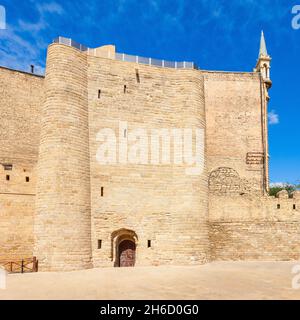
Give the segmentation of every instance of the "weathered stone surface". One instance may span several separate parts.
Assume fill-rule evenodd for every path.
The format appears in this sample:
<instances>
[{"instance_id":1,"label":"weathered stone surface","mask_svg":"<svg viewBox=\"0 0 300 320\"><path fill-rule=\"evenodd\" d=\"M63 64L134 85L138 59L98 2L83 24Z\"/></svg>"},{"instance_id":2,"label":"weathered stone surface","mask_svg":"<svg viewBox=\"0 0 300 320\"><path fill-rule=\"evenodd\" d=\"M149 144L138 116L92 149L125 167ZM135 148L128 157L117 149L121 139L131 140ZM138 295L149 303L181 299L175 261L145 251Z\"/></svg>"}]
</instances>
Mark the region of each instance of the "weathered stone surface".
<instances>
[{"instance_id":1,"label":"weathered stone surface","mask_svg":"<svg viewBox=\"0 0 300 320\"><path fill-rule=\"evenodd\" d=\"M259 72L249 73L215 72L186 69L170 69L114 60L114 47L104 47L87 53L59 44L49 46L45 78L11 70L0 68L1 93L0 98L0 159L2 164L13 164L12 168L0 166L0 176L3 182L0 186L0 259L20 259L36 255L42 270L72 270L85 268L118 265L118 244L123 240L133 240L136 245L136 265L183 264L199 264L214 260L270 259L275 260L298 259L300 251L300 213L299 192L295 192L291 200L284 191L276 198L267 196L268 182L267 104L268 96L267 87ZM146 130L184 128L206 130L206 141L203 156L205 160L204 171L199 175L187 175L185 164L130 164L126 163L100 164L96 157L100 143L97 138L99 131L106 128L112 129L122 138L129 139L132 130L142 128ZM119 133L119 121L127 121L128 129ZM108 49L111 59L104 58ZM149 146L150 142L142 142L143 147ZM121 151L117 144L117 155ZM147 153L150 160L150 148Z\"/></svg>"},{"instance_id":2,"label":"weathered stone surface","mask_svg":"<svg viewBox=\"0 0 300 320\"><path fill-rule=\"evenodd\" d=\"M292 195L292 198L296 200L300 200L300 190L295 190L297 191L292 192L291 197Z\"/></svg>"},{"instance_id":3,"label":"weathered stone surface","mask_svg":"<svg viewBox=\"0 0 300 320\"><path fill-rule=\"evenodd\" d=\"M38 153L40 134L40 107L44 99L43 77L36 76L22 72L15 71L0 67L0 180L0 260L28 258L32 256L33 248L33 225L35 209L36 179L36 166L38 157Z\"/></svg>"},{"instance_id":4,"label":"weathered stone surface","mask_svg":"<svg viewBox=\"0 0 300 320\"><path fill-rule=\"evenodd\" d=\"M287 199L289 198L289 194L287 190L283 190L279 191L276 195L277 198Z\"/></svg>"},{"instance_id":5,"label":"weathered stone surface","mask_svg":"<svg viewBox=\"0 0 300 320\"><path fill-rule=\"evenodd\" d=\"M51 45L48 50L46 76L44 85L45 95L45 102L41 106L41 134L38 163L36 209L34 231L35 240L34 255L38 257L40 270L67 270L82 269L91 267L91 244L90 165L89 142L88 108L87 71L87 57L78 50L71 47L60 45Z\"/></svg>"},{"instance_id":6,"label":"weathered stone surface","mask_svg":"<svg viewBox=\"0 0 300 320\"><path fill-rule=\"evenodd\" d=\"M164 128L205 128L204 81L202 73L196 70L179 70L155 67L88 56L88 79L91 180L91 198L93 261L94 266L112 265L116 263L117 253L115 249L118 239L113 236L120 229L120 237L127 235L125 229L137 234L137 244L136 265L176 264L195 264L209 262L208 221L208 192L206 168L200 176L186 175L185 165L168 164L164 165L119 164L113 165L102 165L97 162L96 155L99 143L96 139L97 134L101 128L111 128L118 132L119 120L128 122L128 135L133 129L144 128L148 130ZM103 246L98 250L97 239L102 239ZM100 197L100 188L104 186L104 197ZM150 249L147 245L148 239L152 244ZM98 90L101 90L101 99L98 98ZM128 90L124 94L124 84ZM139 81L135 78L138 71Z\"/></svg>"}]
</instances>

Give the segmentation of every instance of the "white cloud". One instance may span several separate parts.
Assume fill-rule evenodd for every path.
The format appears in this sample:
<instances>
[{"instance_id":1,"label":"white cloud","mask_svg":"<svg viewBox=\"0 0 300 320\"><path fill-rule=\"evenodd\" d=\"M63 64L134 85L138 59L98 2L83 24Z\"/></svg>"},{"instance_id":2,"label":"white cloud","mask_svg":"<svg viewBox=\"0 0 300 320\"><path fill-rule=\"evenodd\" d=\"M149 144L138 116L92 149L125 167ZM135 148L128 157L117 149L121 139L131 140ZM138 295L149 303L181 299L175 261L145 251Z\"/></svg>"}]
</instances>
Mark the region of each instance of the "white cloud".
<instances>
[{"instance_id":1,"label":"white cloud","mask_svg":"<svg viewBox=\"0 0 300 320\"><path fill-rule=\"evenodd\" d=\"M39 74L44 74L44 61L40 58L41 50L41 45L40 47L41 40L39 35L33 36L34 42L29 41L29 40L22 36L23 32L20 32L20 25L15 26L7 25L7 30L0 30L0 65L6 67L14 69L26 71L30 71L30 66L31 64L35 65L35 72Z\"/></svg>"},{"instance_id":2,"label":"white cloud","mask_svg":"<svg viewBox=\"0 0 300 320\"><path fill-rule=\"evenodd\" d=\"M273 110L269 112L268 115L269 124L271 125L275 125L279 123L279 115L274 111L276 110Z\"/></svg>"},{"instance_id":3,"label":"white cloud","mask_svg":"<svg viewBox=\"0 0 300 320\"><path fill-rule=\"evenodd\" d=\"M61 14L65 11L63 9L58 3L54 2L50 2L50 3L39 4L38 3L37 8L41 15L44 15L46 13L55 13L60 15Z\"/></svg>"},{"instance_id":4,"label":"white cloud","mask_svg":"<svg viewBox=\"0 0 300 320\"><path fill-rule=\"evenodd\" d=\"M62 15L64 11L62 7L58 4L54 2L49 3L39 4L36 6L38 13L39 11L39 18L37 22L35 23L30 23L23 20L19 20L19 27L20 31L27 32L33 32L37 33L49 27L49 24L46 19L46 14L53 14Z\"/></svg>"},{"instance_id":5,"label":"white cloud","mask_svg":"<svg viewBox=\"0 0 300 320\"><path fill-rule=\"evenodd\" d=\"M35 46L31 43L23 38L19 35L17 30L13 26L7 25L7 30L0 30L0 65L2 66L20 70L29 71L30 69L30 64L34 64L36 67L36 73L43 73L42 63L39 58L40 52L39 48Z\"/></svg>"},{"instance_id":6,"label":"white cloud","mask_svg":"<svg viewBox=\"0 0 300 320\"><path fill-rule=\"evenodd\" d=\"M286 185L286 183L280 182L272 182L274 183L270 183L270 187L285 187Z\"/></svg>"},{"instance_id":7,"label":"white cloud","mask_svg":"<svg viewBox=\"0 0 300 320\"><path fill-rule=\"evenodd\" d=\"M274 188L273 187L285 188L290 186L294 186L298 189L299 189L298 187L299 183L297 182L289 183L291 182L272 182L274 183L270 183L270 187Z\"/></svg>"},{"instance_id":8,"label":"white cloud","mask_svg":"<svg viewBox=\"0 0 300 320\"><path fill-rule=\"evenodd\" d=\"M61 15L64 11L62 7L54 1L49 3L39 4L36 5L36 9L38 13L37 22L33 23L25 20L20 20L14 25L7 25L6 30L0 30L0 65L6 67L19 70L30 71L30 66L31 64L35 65L35 72L39 74L44 74L44 59L41 55L42 49L46 48L48 44L45 41L44 31L48 28L50 28L49 20L47 15ZM32 40L30 41L27 36Z\"/></svg>"},{"instance_id":9,"label":"white cloud","mask_svg":"<svg viewBox=\"0 0 300 320\"><path fill-rule=\"evenodd\" d=\"M23 20L20 20L19 22L19 26L22 31L25 32L39 32L42 30L46 29L47 25L46 21L40 20L36 23L29 23Z\"/></svg>"}]
</instances>

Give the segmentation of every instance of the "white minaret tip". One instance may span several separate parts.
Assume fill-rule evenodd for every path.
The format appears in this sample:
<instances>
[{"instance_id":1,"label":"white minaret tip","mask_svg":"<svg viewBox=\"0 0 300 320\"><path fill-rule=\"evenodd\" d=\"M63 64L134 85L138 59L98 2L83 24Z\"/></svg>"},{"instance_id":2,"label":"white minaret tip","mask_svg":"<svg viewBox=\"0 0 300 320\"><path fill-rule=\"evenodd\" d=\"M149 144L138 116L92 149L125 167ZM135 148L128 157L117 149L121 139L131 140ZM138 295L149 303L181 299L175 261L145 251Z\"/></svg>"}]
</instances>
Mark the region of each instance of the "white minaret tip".
<instances>
[{"instance_id":1,"label":"white minaret tip","mask_svg":"<svg viewBox=\"0 0 300 320\"><path fill-rule=\"evenodd\" d=\"M266 43L264 35L264 33L265 32L261 31L260 49L259 53L259 57L264 56L268 56L267 47L266 48Z\"/></svg>"}]
</instances>

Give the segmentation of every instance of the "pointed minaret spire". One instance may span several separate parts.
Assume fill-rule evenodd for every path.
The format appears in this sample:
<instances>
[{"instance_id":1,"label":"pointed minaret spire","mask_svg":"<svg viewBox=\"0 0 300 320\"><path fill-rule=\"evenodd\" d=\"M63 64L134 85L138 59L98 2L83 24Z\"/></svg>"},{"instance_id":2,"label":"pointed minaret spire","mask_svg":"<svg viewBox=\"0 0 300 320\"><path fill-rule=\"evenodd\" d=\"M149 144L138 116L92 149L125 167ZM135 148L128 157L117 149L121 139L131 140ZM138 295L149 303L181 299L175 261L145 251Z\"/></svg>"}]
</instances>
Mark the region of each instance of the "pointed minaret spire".
<instances>
[{"instance_id":1,"label":"pointed minaret spire","mask_svg":"<svg viewBox=\"0 0 300 320\"><path fill-rule=\"evenodd\" d=\"M259 57L264 56L268 56L267 47L266 48L266 43L264 35L264 33L265 32L261 31L260 49L259 53Z\"/></svg>"},{"instance_id":2,"label":"pointed minaret spire","mask_svg":"<svg viewBox=\"0 0 300 320\"><path fill-rule=\"evenodd\" d=\"M259 54L256 66L254 70L256 72L260 72L263 80L266 85L267 90L271 87L272 83L272 82L270 78L270 66L271 58L267 51L266 43L264 35L264 33L262 30L261 34L260 45Z\"/></svg>"},{"instance_id":3,"label":"pointed minaret spire","mask_svg":"<svg viewBox=\"0 0 300 320\"><path fill-rule=\"evenodd\" d=\"M258 58L254 72L259 73L260 81L262 96L261 100L262 108L262 116L263 150L264 158L263 167L264 177L263 182L264 190L264 194L267 194L269 190L269 158L268 135L268 103L270 99L269 90L272 86L272 82L270 76L271 58L267 51L266 43L263 30L261 33L259 54Z\"/></svg>"}]
</instances>

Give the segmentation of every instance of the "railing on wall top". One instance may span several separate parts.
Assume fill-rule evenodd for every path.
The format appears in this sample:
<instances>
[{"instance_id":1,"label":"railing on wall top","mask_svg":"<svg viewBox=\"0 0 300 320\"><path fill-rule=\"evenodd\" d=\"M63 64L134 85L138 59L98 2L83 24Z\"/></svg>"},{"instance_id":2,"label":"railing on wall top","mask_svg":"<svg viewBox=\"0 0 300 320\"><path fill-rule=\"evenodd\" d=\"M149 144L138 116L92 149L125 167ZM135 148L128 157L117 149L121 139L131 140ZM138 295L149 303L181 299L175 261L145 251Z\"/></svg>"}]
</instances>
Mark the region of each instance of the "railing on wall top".
<instances>
[{"instance_id":1,"label":"railing on wall top","mask_svg":"<svg viewBox=\"0 0 300 320\"><path fill-rule=\"evenodd\" d=\"M115 53L115 60L130 62L134 62L134 63L150 65L160 67L180 69L198 69L197 65L193 62L189 62L183 61L184 62L169 61L150 58L132 55L121 53ZM73 47L79 50L85 52L89 52L97 49L91 49L87 47L82 45L75 41L69 38L59 37L53 40L54 43L58 43ZM109 58L111 57L106 57Z\"/></svg>"}]
</instances>

